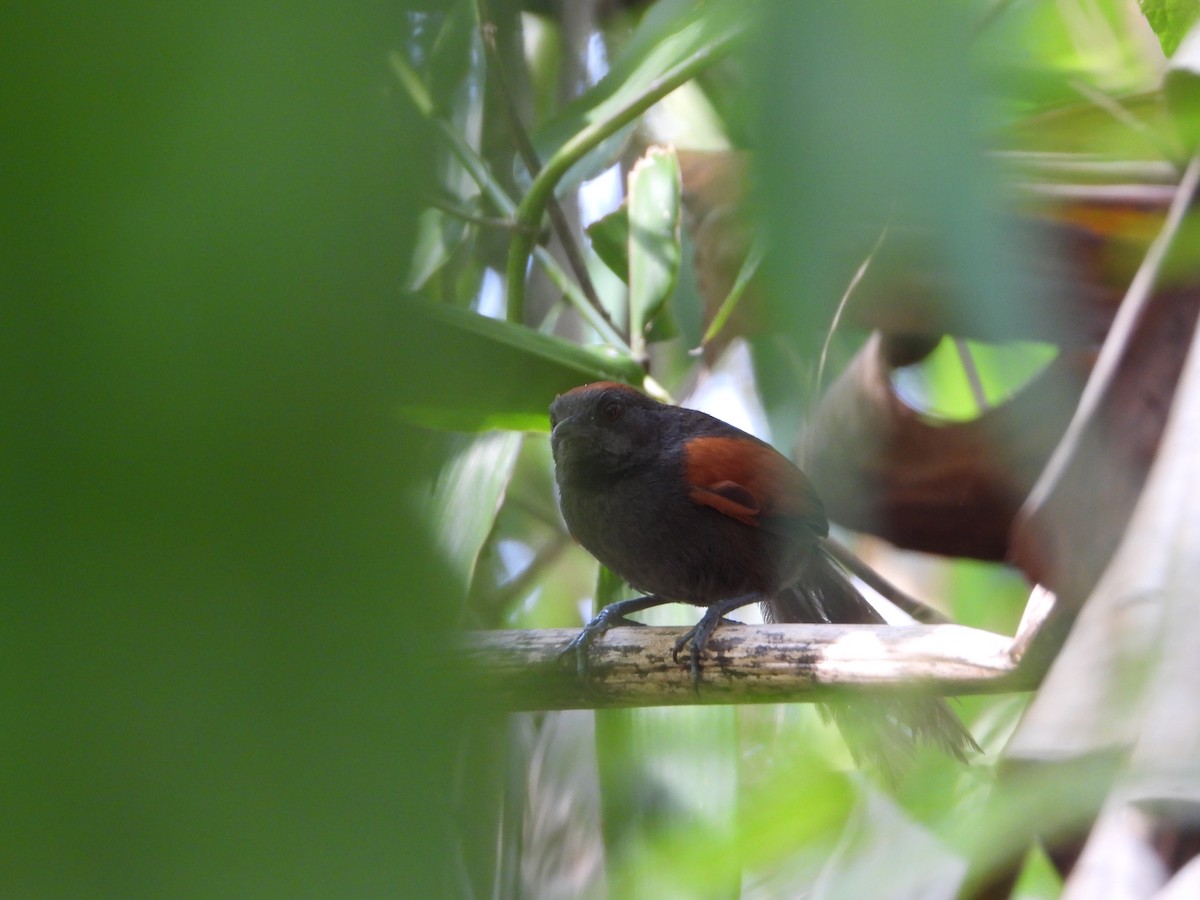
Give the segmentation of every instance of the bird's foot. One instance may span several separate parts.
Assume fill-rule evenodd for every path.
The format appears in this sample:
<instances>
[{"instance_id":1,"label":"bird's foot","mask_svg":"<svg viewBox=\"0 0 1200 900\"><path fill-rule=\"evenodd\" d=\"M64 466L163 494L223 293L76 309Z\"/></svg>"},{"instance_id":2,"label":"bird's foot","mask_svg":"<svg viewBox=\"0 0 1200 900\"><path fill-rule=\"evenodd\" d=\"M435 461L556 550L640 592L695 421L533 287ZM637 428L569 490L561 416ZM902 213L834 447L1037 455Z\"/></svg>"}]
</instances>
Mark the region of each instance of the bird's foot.
<instances>
[{"instance_id":1,"label":"bird's foot","mask_svg":"<svg viewBox=\"0 0 1200 900\"><path fill-rule=\"evenodd\" d=\"M672 654L673 661L679 665L679 654L691 643L689 666L694 690L698 693L701 676L701 660L709 640L720 624L738 624L725 618L725 614L761 599L759 594L745 594L719 601L708 607L698 623L682 635L675 643Z\"/></svg>"},{"instance_id":2,"label":"bird's foot","mask_svg":"<svg viewBox=\"0 0 1200 900\"><path fill-rule=\"evenodd\" d=\"M694 690L698 691L701 678L702 664L701 660L709 640L720 624L738 624L718 613L713 616L711 607L698 623L676 640L672 653L672 658L675 663L680 664L679 655L690 643L689 658L689 665Z\"/></svg>"},{"instance_id":3,"label":"bird's foot","mask_svg":"<svg viewBox=\"0 0 1200 900\"><path fill-rule=\"evenodd\" d=\"M667 602L653 595L614 602L604 607L580 632L558 655L559 662L564 662L573 655L577 673L580 678L586 681L590 673L589 664L589 653L591 646L613 627L624 626L644 626L644 624L627 618L628 614L663 604Z\"/></svg>"}]
</instances>

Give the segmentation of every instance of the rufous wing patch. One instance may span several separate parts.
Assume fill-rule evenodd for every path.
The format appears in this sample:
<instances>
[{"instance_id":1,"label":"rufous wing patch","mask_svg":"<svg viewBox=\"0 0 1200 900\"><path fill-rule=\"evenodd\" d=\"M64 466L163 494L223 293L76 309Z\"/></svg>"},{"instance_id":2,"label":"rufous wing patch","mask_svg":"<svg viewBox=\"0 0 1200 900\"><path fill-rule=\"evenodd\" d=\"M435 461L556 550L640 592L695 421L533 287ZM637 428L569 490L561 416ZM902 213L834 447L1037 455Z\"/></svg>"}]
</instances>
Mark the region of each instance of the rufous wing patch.
<instances>
[{"instance_id":1,"label":"rufous wing patch","mask_svg":"<svg viewBox=\"0 0 1200 900\"><path fill-rule=\"evenodd\" d=\"M828 531L823 505L805 475L782 455L768 446L737 437L702 437L689 440L685 446L685 472L689 487L689 498L750 526L786 530L802 524L823 535Z\"/></svg>"},{"instance_id":2,"label":"rufous wing patch","mask_svg":"<svg viewBox=\"0 0 1200 900\"><path fill-rule=\"evenodd\" d=\"M756 498L741 485L731 481L725 481L709 487L692 487L689 492L689 498L700 505L708 506L728 516L751 526L758 526L757 517L760 511Z\"/></svg>"}]
</instances>

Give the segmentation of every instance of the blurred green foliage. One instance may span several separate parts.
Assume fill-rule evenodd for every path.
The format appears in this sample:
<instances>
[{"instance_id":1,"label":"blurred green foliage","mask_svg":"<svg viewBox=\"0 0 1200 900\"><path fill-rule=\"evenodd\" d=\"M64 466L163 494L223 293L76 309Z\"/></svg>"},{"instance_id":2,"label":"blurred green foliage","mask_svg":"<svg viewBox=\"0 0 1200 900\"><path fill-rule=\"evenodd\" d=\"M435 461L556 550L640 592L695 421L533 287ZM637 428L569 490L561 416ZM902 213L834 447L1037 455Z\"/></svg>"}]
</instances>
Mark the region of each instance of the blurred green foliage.
<instances>
[{"instance_id":1,"label":"blurred green foliage","mask_svg":"<svg viewBox=\"0 0 1200 900\"><path fill-rule=\"evenodd\" d=\"M427 131L391 94L385 52L408 41L412 20L402 6L165 3L10 7L0 17L5 118L0 203L4 209L1 303L3 557L0 608L1 895L9 897L444 896L449 879L452 754L466 699L445 650L460 598L418 508L441 463L437 437L402 424L394 409L400 381L422 377L420 358L396 358L395 336L406 318L398 291L409 262L419 192L433 170Z\"/></svg>"}]
</instances>

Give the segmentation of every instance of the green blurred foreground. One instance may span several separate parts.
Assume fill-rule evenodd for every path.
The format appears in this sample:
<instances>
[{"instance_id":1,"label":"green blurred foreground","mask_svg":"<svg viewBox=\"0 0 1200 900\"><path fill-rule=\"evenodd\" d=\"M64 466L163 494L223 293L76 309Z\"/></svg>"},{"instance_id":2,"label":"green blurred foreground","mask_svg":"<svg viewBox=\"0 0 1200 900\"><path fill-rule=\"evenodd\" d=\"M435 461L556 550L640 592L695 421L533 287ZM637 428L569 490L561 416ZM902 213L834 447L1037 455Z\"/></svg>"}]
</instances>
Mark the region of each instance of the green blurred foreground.
<instances>
[{"instance_id":1,"label":"green blurred foreground","mask_svg":"<svg viewBox=\"0 0 1200 900\"><path fill-rule=\"evenodd\" d=\"M397 350L400 296L418 198L432 160L407 107L385 96L387 51L405 38L407 14L393 7L242 3L15 7L0 14L4 108L0 338L4 432L0 476L4 530L0 554L0 897L434 896L442 886L450 831L444 806L454 719L461 708L453 681L436 672L453 606L423 524L412 512L416 491L440 460L436 446L400 425L391 406L400 380L421 377Z\"/></svg>"}]
</instances>

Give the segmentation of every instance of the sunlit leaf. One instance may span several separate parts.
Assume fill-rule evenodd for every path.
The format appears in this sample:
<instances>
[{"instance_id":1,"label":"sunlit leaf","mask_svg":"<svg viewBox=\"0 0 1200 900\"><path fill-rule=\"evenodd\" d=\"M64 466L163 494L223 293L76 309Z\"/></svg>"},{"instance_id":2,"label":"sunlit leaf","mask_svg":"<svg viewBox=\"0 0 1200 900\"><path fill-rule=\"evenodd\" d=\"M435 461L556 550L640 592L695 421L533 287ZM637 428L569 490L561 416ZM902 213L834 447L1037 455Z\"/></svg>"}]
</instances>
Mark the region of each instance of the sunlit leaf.
<instances>
[{"instance_id":1,"label":"sunlit leaf","mask_svg":"<svg viewBox=\"0 0 1200 900\"><path fill-rule=\"evenodd\" d=\"M1200 15L1200 6L1192 0L1139 0L1139 5L1147 21L1158 38L1165 55L1172 56L1188 32L1192 29Z\"/></svg>"},{"instance_id":2,"label":"sunlit leaf","mask_svg":"<svg viewBox=\"0 0 1200 900\"><path fill-rule=\"evenodd\" d=\"M965 421L977 418L988 408L998 405L1018 391L1056 357L1058 351L1053 346L1028 342L1015 342L1004 345L986 344L974 341L958 341L948 337L918 363L895 370L892 377L897 392L907 404L934 418L950 421Z\"/></svg>"}]
</instances>

